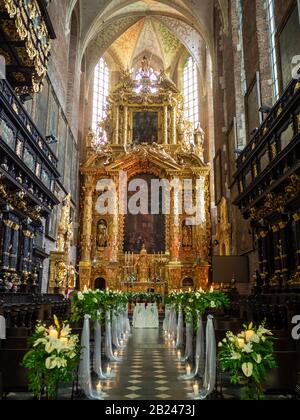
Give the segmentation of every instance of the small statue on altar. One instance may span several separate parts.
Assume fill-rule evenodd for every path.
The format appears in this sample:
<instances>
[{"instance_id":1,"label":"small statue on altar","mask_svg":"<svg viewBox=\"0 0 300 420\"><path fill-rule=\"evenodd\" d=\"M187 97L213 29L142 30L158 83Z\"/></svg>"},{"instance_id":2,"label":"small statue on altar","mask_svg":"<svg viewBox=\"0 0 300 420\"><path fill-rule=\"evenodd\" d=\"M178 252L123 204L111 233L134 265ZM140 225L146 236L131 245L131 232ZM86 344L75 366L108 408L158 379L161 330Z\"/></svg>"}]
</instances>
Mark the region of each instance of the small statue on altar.
<instances>
[{"instance_id":1,"label":"small statue on altar","mask_svg":"<svg viewBox=\"0 0 300 420\"><path fill-rule=\"evenodd\" d=\"M149 72L150 68L150 62L147 56L144 56L142 60L141 65L142 67L141 68L143 73L145 73Z\"/></svg>"},{"instance_id":2,"label":"small statue on altar","mask_svg":"<svg viewBox=\"0 0 300 420\"><path fill-rule=\"evenodd\" d=\"M183 247L188 248L188 247L192 247L192 227L185 224L184 224L183 228L182 237L182 243Z\"/></svg>"},{"instance_id":3,"label":"small statue on altar","mask_svg":"<svg viewBox=\"0 0 300 420\"><path fill-rule=\"evenodd\" d=\"M101 220L98 222L97 231L97 245L99 248L103 248L107 247L108 233L107 225L105 221L106 220Z\"/></svg>"}]
</instances>

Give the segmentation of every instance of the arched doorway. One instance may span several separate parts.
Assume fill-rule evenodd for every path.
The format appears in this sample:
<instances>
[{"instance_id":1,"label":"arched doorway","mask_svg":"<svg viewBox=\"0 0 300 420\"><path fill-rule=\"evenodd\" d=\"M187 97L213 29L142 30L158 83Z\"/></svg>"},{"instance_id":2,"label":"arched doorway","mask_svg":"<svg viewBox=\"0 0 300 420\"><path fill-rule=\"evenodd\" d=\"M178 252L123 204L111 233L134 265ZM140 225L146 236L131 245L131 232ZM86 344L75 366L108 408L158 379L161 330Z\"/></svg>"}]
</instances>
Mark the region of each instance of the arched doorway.
<instances>
[{"instance_id":1,"label":"arched doorway","mask_svg":"<svg viewBox=\"0 0 300 420\"><path fill-rule=\"evenodd\" d=\"M94 288L98 290L106 290L106 280L103 278L97 278L95 281Z\"/></svg>"},{"instance_id":2,"label":"arched doorway","mask_svg":"<svg viewBox=\"0 0 300 420\"><path fill-rule=\"evenodd\" d=\"M194 288L194 280L191 278L185 278L182 282L182 287L185 288Z\"/></svg>"}]
</instances>

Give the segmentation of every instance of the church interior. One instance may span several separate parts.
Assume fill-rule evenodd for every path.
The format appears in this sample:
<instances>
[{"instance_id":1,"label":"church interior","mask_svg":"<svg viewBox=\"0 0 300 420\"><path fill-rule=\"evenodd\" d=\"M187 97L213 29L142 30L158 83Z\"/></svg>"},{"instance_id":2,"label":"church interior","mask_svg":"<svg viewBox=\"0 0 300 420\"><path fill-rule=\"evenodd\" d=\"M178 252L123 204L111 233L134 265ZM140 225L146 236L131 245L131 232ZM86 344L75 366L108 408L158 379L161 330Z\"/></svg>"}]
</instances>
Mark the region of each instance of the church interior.
<instances>
[{"instance_id":1,"label":"church interior","mask_svg":"<svg viewBox=\"0 0 300 420\"><path fill-rule=\"evenodd\" d=\"M300 48L300 0L0 0L0 400L91 400L114 401L185 401L188 405L197 400L293 400L300 398Z\"/></svg>"}]
</instances>

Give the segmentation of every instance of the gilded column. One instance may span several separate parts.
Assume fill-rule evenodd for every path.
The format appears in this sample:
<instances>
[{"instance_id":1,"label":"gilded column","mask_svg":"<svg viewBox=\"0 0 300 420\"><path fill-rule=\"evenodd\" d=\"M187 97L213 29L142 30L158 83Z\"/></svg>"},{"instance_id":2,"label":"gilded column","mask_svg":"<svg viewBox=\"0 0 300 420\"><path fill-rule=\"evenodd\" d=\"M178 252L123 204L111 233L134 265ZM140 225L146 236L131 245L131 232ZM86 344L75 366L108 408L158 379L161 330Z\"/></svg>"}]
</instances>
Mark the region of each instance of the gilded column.
<instances>
[{"instance_id":1,"label":"gilded column","mask_svg":"<svg viewBox=\"0 0 300 420\"><path fill-rule=\"evenodd\" d=\"M180 242L181 244L180 237L180 212L181 214L180 206L180 202L181 192L175 188L174 187L173 196L173 203L172 226L171 242L172 241L170 248L171 254L171 260L174 262L178 262L179 260Z\"/></svg>"},{"instance_id":2,"label":"gilded column","mask_svg":"<svg viewBox=\"0 0 300 420\"><path fill-rule=\"evenodd\" d=\"M87 185L85 189L84 205L83 216L83 223L82 242L81 247L82 245L82 252L81 261L91 261L91 246L92 224L93 200L93 186Z\"/></svg>"},{"instance_id":3,"label":"gilded column","mask_svg":"<svg viewBox=\"0 0 300 420\"><path fill-rule=\"evenodd\" d=\"M123 140L124 146L126 146L128 141L128 106L124 106L124 128L123 126L124 132L124 136Z\"/></svg>"},{"instance_id":4,"label":"gilded column","mask_svg":"<svg viewBox=\"0 0 300 420\"><path fill-rule=\"evenodd\" d=\"M177 144L177 129L176 125L177 121L177 109L174 105L172 108L171 115L171 142L174 146L175 145Z\"/></svg>"},{"instance_id":5,"label":"gilded column","mask_svg":"<svg viewBox=\"0 0 300 420\"><path fill-rule=\"evenodd\" d=\"M114 144L117 145L119 144L119 107L117 104L115 107L115 129Z\"/></svg>"},{"instance_id":6,"label":"gilded column","mask_svg":"<svg viewBox=\"0 0 300 420\"><path fill-rule=\"evenodd\" d=\"M109 246L110 250L109 255L110 253L110 262L114 263L118 261L118 240L119 222L118 203L118 199L116 195L114 205L114 210L112 215L112 219L110 235L110 241ZM118 180L114 178L115 185L118 185Z\"/></svg>"},{"instance_id":7,"label":"gilded column","mask_svg":"<svg viewBox=\"0 0 300 420\"><path fill-rule=\"evenodd\" d=\"M166 146L168 143L168 106L166 105L164 106L163 121L164 128L163 131L163 142Z\"/></svg>"}]
</instances>

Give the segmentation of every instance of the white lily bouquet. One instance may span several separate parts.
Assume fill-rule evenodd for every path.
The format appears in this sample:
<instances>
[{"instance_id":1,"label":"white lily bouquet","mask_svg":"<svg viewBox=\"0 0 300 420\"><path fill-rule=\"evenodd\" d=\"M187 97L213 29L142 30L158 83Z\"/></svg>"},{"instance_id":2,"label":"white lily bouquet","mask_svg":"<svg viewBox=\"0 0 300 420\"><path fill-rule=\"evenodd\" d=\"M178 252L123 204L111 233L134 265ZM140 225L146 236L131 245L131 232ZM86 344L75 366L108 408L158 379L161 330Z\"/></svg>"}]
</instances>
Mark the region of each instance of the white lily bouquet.
<instances>
[{"instance_id":1,"label":"white lily bouquet","mask_svg":"<svg viewBox=\"0 0 300 420\"><path fill-rule=\"evenodd\" d=\"M261 400L265 399L264 386L267 380L269 369L274 369L277 365L274 356L274 339L271 331L265 328L265 324L255 327L252 322L249 326L244 325L245 330L236 336L231 332L227 332L226 338L219 344L219 362L221 367L224 372L229 372L231 383L236 384L241 384L246 381L247 385L242 389L242 400Z\"/></svg>"},{"instance_id":2,"label":"white lily bouquet","mask_svg":"<svg viewBox=\"0 0 300 420\"><path fill-rule=\"evenodd\" d=\"M29 341L29 343L32 349L24 356L23 362L23 366L29 369L29 390L32 391L35 397L40 398L44 389L46 389L48 399L57 399L58 383L68 383L73 381L76 373L76 369L79 362L81 349L78 343L79 339L77 335L72 334L70 326L66 323L60 324L54 315L54 325L48 328L42 323L38 323L32 336Z\"/></svg>"}]
</instances>

